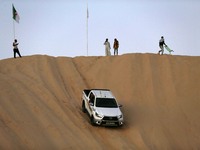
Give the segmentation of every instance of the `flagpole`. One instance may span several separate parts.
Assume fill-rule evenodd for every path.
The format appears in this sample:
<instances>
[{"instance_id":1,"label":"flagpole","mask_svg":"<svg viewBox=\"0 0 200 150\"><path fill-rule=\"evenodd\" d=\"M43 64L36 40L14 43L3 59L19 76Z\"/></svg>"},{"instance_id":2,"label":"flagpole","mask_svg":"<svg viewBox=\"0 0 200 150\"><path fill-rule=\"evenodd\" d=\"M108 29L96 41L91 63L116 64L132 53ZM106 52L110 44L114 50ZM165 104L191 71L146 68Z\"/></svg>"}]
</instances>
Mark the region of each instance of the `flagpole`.
<instances>
[{"instance_id":1,"label":"flagpole","mask_svg":"<svg viewBox=\"0 0 200 150\"><path fill-rule=\"evenodd\" d=\"M15 23L13 18L13 34L15 40Z\"/></svg>"},{"instance_id":2,"label":"flagpole","mask_svg":"<svg viewBox=\"0 0 200 150\"><path fill-rule=\"evenodd\" d=\"M15 40L15 25L14 18L12 19L13 21L13 36ZM14 12L13 11L14 5L12 3L12 11L14 17Z\"/></svg>"},{"instance_id":3,"label":"flagpole","mask_svg":"<svg viewBox=\"0 0 200 150\"><path fill-rule=\"evenodd\" d=\"M87 55L88 56L88 16L89 18L88 14L89 16L88 11L88 1L87 3L87 10L86 23L86 39L87 41L86 41Z\"/></svg>"}]
</instances>

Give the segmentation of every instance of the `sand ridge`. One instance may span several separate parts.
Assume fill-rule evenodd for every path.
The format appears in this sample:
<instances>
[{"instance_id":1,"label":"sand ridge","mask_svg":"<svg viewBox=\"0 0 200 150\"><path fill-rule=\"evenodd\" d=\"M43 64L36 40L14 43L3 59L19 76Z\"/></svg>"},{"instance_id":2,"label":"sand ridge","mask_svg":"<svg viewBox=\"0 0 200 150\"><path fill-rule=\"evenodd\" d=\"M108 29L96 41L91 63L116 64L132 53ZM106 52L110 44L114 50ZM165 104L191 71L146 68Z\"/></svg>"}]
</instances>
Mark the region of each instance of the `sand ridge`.
<instances>
[{"instance_id":1,"label":"sand ridge","mask_svg":"<svg viewBox=\"0 0 200 150\"><path fill-rule=\"evenodd\" d=\"M200 95L199 91L200 85L200 57L164 55L160 56L153 54L126 54L119 56L94 56L86 57L82 56L73 58L69 57L53 57L45 55L38 55L28 56L21 58L0 60L0 149L87 149L139 149L143 150L178 149L200 149ZM90 125L88 117L81 112L82 90L86 88L110 88L122 106L122 110L124 114L125 124L122 128L114 128L94 127Z\"/></svg>"}]
</instances>

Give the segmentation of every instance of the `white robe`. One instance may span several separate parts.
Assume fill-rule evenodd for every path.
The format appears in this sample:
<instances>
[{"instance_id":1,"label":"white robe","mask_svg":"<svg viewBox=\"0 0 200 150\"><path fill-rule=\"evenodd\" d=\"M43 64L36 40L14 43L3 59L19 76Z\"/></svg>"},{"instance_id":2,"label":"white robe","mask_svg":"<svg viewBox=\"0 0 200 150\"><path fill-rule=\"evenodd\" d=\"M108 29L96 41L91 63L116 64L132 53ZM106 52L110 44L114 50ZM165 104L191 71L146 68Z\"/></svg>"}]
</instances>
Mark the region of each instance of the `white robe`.
<instances>
[{"instance_id":1,"label":"white robe","mask_svg":"<svg viewBox=\"0 0 200 150\"><path fill-rule=\"evenodd\" d=\"M111 50L110 43L108 42L106 42L104 43L105 47L105 54L106 56L110 56L111 55L110 48Z\"/></svg>"}]
</instances>

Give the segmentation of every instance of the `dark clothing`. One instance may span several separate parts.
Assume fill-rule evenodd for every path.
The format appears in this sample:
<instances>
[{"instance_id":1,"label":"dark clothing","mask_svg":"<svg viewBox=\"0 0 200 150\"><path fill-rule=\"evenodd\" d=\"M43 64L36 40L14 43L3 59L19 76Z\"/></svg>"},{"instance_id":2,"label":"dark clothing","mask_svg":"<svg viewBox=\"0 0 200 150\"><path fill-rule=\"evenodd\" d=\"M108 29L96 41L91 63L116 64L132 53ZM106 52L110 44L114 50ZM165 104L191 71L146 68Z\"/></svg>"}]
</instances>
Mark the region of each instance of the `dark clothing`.
<instances>
[{"instance_id":1,"label":"dark clothing","mask_svg":"<svg viewBox=\"0 0 200 150\"><path fill-rule=\"evenodd\" d=\"M159 46L161 46L165 45L165 42L164 41L160 41L159 44Z\"/></svg>"},{"instance_id":2,"label":"dark clothing","mask_svg":"<svg viewBox=\"0 0 200 150\"><path fill-rule=\"evenodd\" d=\"M18 49L13 49L14 54L14 58L16 58L16 52L19 56L20 58L21 56L21 55Z\"/></svg>"},{"instance_id":3,"label":"dark clothing","mask_svg":"<svg viewBox=\"0 0 200 150\"><path fill-rule=\"evenodd\" d=\"M116 49L120 48L119 47L119 43L116 39L114 42L113 48Z\"/></svg>"},{"instance_id":4,"label":"dark clothing","mask_svg":"<svg viewBox=\"0 0 200 150\"><path fill-rule=\"evenodd\" d=\"M159 41L159 46L161 46L166 45L164 39L165 38L161 38Z\"/></svg>"}]
</instances>

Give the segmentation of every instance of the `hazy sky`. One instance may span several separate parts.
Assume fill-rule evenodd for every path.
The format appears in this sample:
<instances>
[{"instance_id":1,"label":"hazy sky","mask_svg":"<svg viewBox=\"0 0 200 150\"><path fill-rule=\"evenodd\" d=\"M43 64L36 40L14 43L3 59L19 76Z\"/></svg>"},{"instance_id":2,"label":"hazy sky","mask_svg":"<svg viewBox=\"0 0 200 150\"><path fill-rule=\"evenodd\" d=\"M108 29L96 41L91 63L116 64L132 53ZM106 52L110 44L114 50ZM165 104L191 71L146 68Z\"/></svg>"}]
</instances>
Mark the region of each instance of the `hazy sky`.
<instances>
[{"instance_id":1,"label":"hazy sky","mask_svg":"<svg viewBox=\"0 0 200 150\"><path fill-rule=\"evenodd\" d=\"M89 56L101 56L105 55L105 49L103 44L106 38L108 38L112 47L114 38L118 38L120 46L119 49L119 54L132 53L157 53L159 49L158 42L161 36L164 36L166 44L175 51L173 55L181 55L200 56L200 47L199 43L200 27L200 0L88 0L88 8L89 12L88 25L88 37L89 47L88 52ZM87 0L11 0L0 0L0 59L10 58L13 57L12 43L14 38L13 30L12 7L12 2L20 16L19 24L15 22L15 33L19 43L19 48L22 56L40 54L54 56L67 56L71 57L80 56L87 56L86 37ZM113 49L111 49L111 53L113 54Z\"/></svg>"}]
</instances>

